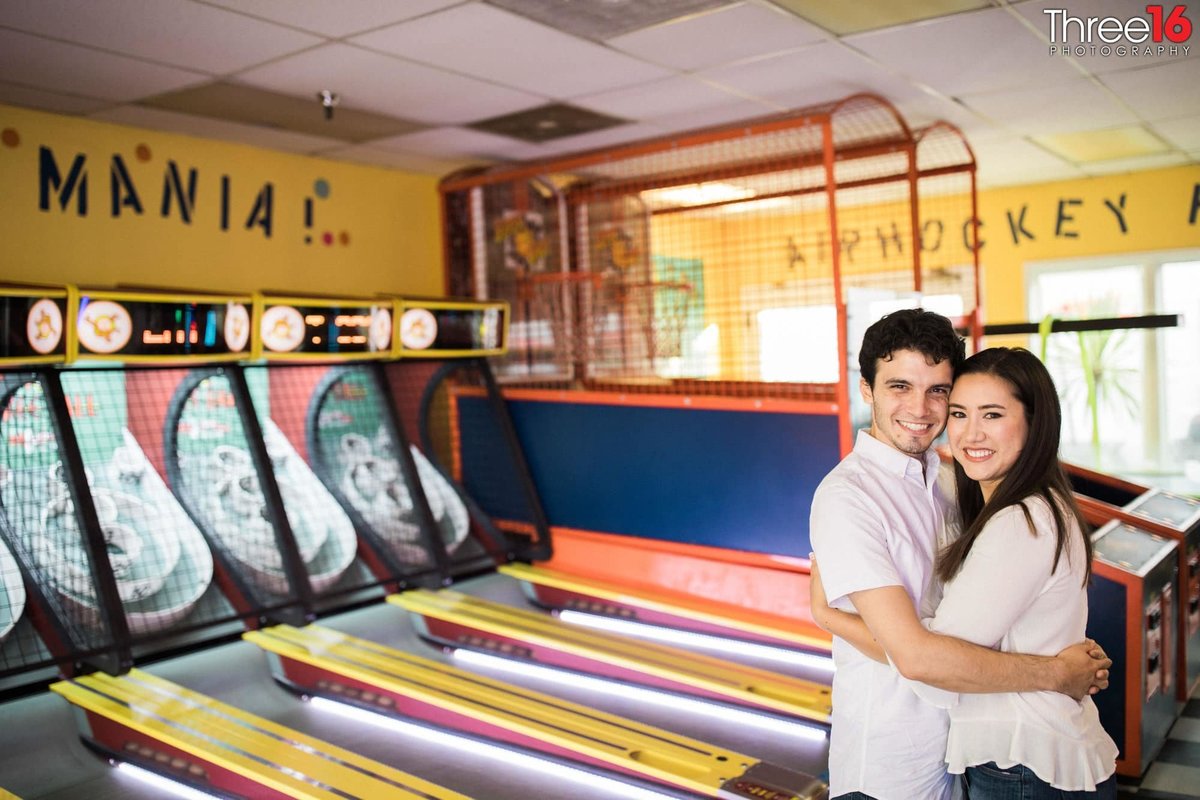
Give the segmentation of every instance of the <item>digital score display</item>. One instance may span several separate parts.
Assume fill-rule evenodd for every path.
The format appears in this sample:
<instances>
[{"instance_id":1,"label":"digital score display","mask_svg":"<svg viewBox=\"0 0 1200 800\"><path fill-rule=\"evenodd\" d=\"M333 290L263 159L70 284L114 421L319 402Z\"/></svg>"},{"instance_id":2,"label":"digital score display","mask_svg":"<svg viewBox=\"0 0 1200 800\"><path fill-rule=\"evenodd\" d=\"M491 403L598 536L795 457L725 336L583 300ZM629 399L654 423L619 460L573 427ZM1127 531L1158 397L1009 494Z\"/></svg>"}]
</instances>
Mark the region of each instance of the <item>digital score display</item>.
<instances>
[{"instance_id":1,"label":"digital score display","mask_svg":"<svg viewBox=\"0 0 1200 800\"><path fill-rule=\"evenodd\" d=\"M68 302L66 292L32 292L27 294L15 291L0 290L0 363L44 363L65 361L67 353L67 339L65 322L68 318Z\"/></svg>"},{"instance_id":2,"label":"digital score display","mask_svg":"<svg viewBox=\"0 0 1200 800\"><path fill-rule=\"evenodd\" d=\"M78 357L84 359L132 361L178 360L182 359L229 360L248 357L251 331L250 298L158 296L142 294L92 293L83 292L80 298L75 333L79 344Z\"/></svg>"},{"instance_id":3,"label":"digital score display","mask_svg":"<svg viewBox=\"0 0 1200 800\"><path fill-rule=\"evenodd\" d=\"M399 334L402 357L415 357L444 358L453 356L466 357L500 355L507 351L508 305L502 302L429 301L420 303L403 302Z\"/></svg>"},{"instance_id":4,"label":"digital score display","mask_svg":"<svg viewBox=\"0 0 1200 800\"><path fill-rule=\"evenodd\" d=\"M390 301L378 304L344 303L287 302L264 298L259 330L262 355L268 357L303 357L379 358L392 355L393 311Z\"/></svg>"}]
</instances>

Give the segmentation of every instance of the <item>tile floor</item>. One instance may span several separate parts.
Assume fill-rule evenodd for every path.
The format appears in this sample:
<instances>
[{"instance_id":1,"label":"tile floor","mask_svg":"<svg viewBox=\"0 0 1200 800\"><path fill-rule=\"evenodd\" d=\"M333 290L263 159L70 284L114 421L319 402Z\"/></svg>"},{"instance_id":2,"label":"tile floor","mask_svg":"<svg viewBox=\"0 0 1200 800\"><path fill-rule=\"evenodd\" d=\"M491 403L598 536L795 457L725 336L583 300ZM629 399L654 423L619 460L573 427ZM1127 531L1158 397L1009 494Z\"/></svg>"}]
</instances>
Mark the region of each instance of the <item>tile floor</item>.
<instances>
[{"instance_id":1,"label":"tile floor","mask_svg":"<svg viewBox=\"0 0 1200 800\"><path fill-rule=\"evenodd\" d=\"M1170 732L1169 737L1158 756L1139 782L1119 782L1118 800L1192 800L1200 797L1200 692L1197 692L1186 706Z\"/></svg>"}]
</instances>

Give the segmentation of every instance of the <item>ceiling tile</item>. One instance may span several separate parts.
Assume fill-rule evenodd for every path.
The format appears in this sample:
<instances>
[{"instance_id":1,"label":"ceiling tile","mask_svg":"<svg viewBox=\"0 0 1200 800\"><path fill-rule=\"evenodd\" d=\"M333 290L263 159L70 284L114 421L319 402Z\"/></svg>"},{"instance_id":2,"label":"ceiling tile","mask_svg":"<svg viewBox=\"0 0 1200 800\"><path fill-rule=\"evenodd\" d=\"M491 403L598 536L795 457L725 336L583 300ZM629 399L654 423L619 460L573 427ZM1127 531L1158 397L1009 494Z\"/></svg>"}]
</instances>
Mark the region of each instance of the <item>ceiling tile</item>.
<instances>
[{"instance_id":1,"label":"ceiling tile","mask_svg":"<svg viewBox=\"0 0 1200 800\"><path fill-rule=\"evenodd\" d=\"M573 104L607 114L631 120L653 120L683 113L700 111L731 105L742 105L747 102L744 98L711 84L685 76L677 76L631 87L580 97L573 100ZM758 105L759 113L767 113L769 107Z\"/></svg>"},{"instance_id":2,"label":"ceiling tile","mask_svg":"<svg viewBox=\"0 0 1200 800\"><path fill-rule=\"evenodd\" d=\"M472 157L493 160L513 157L514 153L526 152L527 144L508 137L462 127L439 127L369 142L371 148L418 155L467 158Z\"/></svg>"},{"instance_id":3,"label":"ceiling tile","mask_svg":"<svg viewBox=\"0 0 1200 800\"><path fill-rule=\"evenodd\" d=\"M572 137L625 124L626 120L621 119L563 103L551 103L531 109L475 122L468 126L474 129L509 137L531 143L542 143L566 137Z\"/></svg>"},{"instance_id":4,"label":"ceiling tile","mask_svg":"<svg viewBox=\"0 0 1200 800\"><path fill-rule=\"evenodd\" d=\"M410 19L457 4L463 0L405 0L401 3L394 0L354 0L350 2L330 2L326 0L207 0L212 4L329 37L341 37Z\"/></svg>"},{"instance_id":5,"label":"ceiling tile","mask_svg":"<svg viewBox=\"0 0 1200 800\"><path fill-rule=\"evenodd\" d=\"M1148 19L1145 0L1089 0L1085 3L1076 3L1067 8L1061 0L1029 0L1012 6L1019 14L1030 21L1045 37L1048 43L1045 49L1052 45L1061 49L1064 45L1073 47L1071 58L1087 70L1095 74L1172 62L1182 57L1167 54L1146 56L1141 50L1148 45L1158 45L1148 41L1139 45L1139 53L1135 55L1127 51L1123 56L1114 51L1107 54L1098 48L1094 54L1084 41L1077 23L1068 23L1066 39L1062 36L1063 14L1049 15L1044 11L1066 9L1068 17L1081 19L1114 17L1123 21L1135 16ZM1093 32L1092 44L1099 48L1106 44ZM1083 55L1078 55L1078 47L1082 44L1088 48ZM1113 42L1112 47L1129 42ZM1050 42L1052 32L1054 41Z\"/></svg>"},{"instance_id":6,"label":"ceiling tile","mask_svg":"<svg viewBox=\"0 0 1200 800\"><path fill-rule=\"evenodd\" d=\"M968 107L1004 126L1022 134L1051 133L1106 128L1138 121L1137 117L1091 80L1083 77L1069 82L1032 86L1017 90L963 95L958 99Z\"/></svg>"},{"instance_id":7,"label":"ceiling tile","mask_svg":"<svg viewBox=\"0 0 1200 800\"><path fill-rule=\"evenodd\" d=\"M989 4L988 0L856 0L852 2L830 2L826 0L771 0L777 5L836 34L841 35L877 29L985 7Z\"/></svg>"},{"instance_id":8,"label":"ceiling tile","mask_svg":"<svg viewBox=\"0 0 1200 800\"><path fill-rule=\"evenodd\" d=\"M313 153L320 150L344 144L338 140L222 120L218 120L159 109L128 105L105 110L88 116L93 119L147 129L244 144L292 153Z\"/></svg>"},{"instance_id":9,"label":"ceiling tile","mask_svg":"<svg viewBox=\"0 0 1200 800\"><path fill-rule=\"evenodd\" d=\"M693 70L792 49L826 39L826 34L814 26L777 8L753 3L742 3L633 32L610 40L608 44L645 60L682 70Z\"/></svg>"},{"instance_id":10,"label":"ceiling tile","mask_svg":"<svg viewBox=\"0 0 1200 800\"><path fill-rule=\"evenodd\" d=\"M1081 74L1068 60L1049 56L1040 37L1003 9L993 8L862 34L845 37L844 42L892 68L945 94L959 95L1070 81Z\"/></svg>"},{"instance_id":11,"label":"ceiling tile","mask_svg":"<svg viewBox=\"0 0 1200 800\"><path fill-rule=\"evenodd\" d=\"M1030 143L1019 139L980 140L971 144L976 157L978 183L981 188L1079 178L1084 176L1082 170Z\"/></svg>"},{"instance_id":12,"label":"ceiling tile","mask_svg":"<svg viewBox=\"0 0 1200 800\"><path fill-rule=\"evenodd\" d=\"M576 0L490 0L490 3L563 32L598 41L606 40L625 33L728 4L732 0L604 0L600 2L580 2Z\"/></svg>"},{"instance_id":13,"label":"ceiling tile","mask_svg":"<svg viewBox=\"0 0 1200 800\"><path fill-rule=\"evenodd\" d=\"M668 74L665 70L597 44L562 33L502 10L478 3L469 3L411 21L352 38L353 43L463 74L560 99L626 86L663 77Z\"/></svg>"},{"instance_id":14,"label":"ceiling tile","mask_svg":"<svg viewBox=\"0 0 1200 800\"><path fill-rule=\"evenodd\" d=\"M468 166L489 163L478 159L441 158L434 156L399 152L360 144L330 149L319 153L320 157L350 161L366 165L386 167L414 173L442 176Z\"/></svg>"},{"instance_id":15,"label":"ceiling tile","mask_svg":"<svg viewBox=\"0 0 1200 800\"><path fill-rule=\"evenodd\" d=\"M1193 55L1187 59L1145 68L1107 73L1100 76L1100 80L1114 91L1139 114L1145 119L1152 121L1200 114L1200 91L1196 90L1200 82L1200 57Z\"/></svg>"},{"instance_id":16,"label":"ceiling tile","mask_svg":"<svg viewBox=\"0 0 1200 800\"><path fill-rule=\"evenodd\" d=\"M954 99L935 94L920 92L895 101L897 109L911 128L924 126L936 121L945 121L957 127L968 137L987 133L1011 135L974 111Z\"/></svg>"},{"instance_id":17,"label":"ceiling tile","mask_svg":"<svg viewBox=\"0 0 1200 800\"><path fill-rule=\"evenodd\" d=\"M240 74L236 80L275 91L307 98L323 88L338 92L344 105L430 124L457 124L540 105L545 98L344 44L333 43ZM334 80L343 85L329 85Z\"/></svg>"},{"instance_id":18,"label":"ceiling tile","mask_svg":"<svg viewBox=\"0 0 1200 800\"><path fill-rule=\"evenodd\" d=\"M1200 150L1200 115L1187 118L1155 122L1150 127L1174 145L1184 150L1191 151Z\"/></svg>"},{"instance_id":19,"label":"ceiling tile","mask_svg":"<svg viewBox=\"0 0 1200 800\"><path fill-rule=\"evenodd\" d=\"M159 94L209 80L209 76L65 43L0 28L0 74L7 82L37 88L116 101L132 101L145 96Z\"/></svg>"},{"instance_id":20,"label":"ceiling tile","mask_svg":"<svg viewBox=\"0 0 1200 800\"><path fill-rule=\"evenodd\" d=\"M102 109L112 104L107 101L31 88L9 83L0 82L0 103L29 108L66 114L82 114Z\"/></svg>"},{"instance_id":21,"label":"ceiling tile","mask_svg":"<svg viewBox=\"0 0 1200 800\"><path fill-rule=\"evenodd\" d=\"M661 131L652 125L635 123L618 127L555 140L540 144L539 148L546 154L571 154L648 139L655 138L661 135Z\"/></svg>"},{"instance_id":22,"label":"ceiling tile","mask_svg":"<svg viewBox=\"0 0 1200 800\"><path fill-rule=\"evenodd\" d=\"M744 100L715 106L656 117L650 121L654 127L664 132L673 133L690 131L748 120L779 112L781 109L762 102Z\"/></svg>"},{"instance_id":23,"label":"ceiling tile","mask_svg":"<svg viewBox=\"0 0 1200 800\"><path fill-rule=\"evenodd\" d=\"M1180 153L1169 153L1152 156L1146 156L1128 159L1119 159L1091 164L1083 165L1084 173L1091 175L1102 175L1150 170L1185 164L1192 161L1190 156Z\"/></svg>"},{"instance_id":24,"label":"ceiling tile","mask_svg":"<svg viewBox=\"0 0 1200 800\"><path fill-rule=\"evenodd\" d=\"M1073 162L1082 165L1095 162L1160 154L1170 149L1170 145L1142 125L1134 125L1108 129L1056 134L1040 134L1032 138L1044 147Z\"/></svg>"},{"instance_id":25,"label":"ceiling tile","mask_svg":"<svg viewBox=\"0 0 1200 800\"><path fill-rule=\"evenodd\" d=\"M360 142L410 132L423 126L417 123L339 105L327 116L324 107L315 95L305 98L273 92L252 86L216 82L144 100L142 105L206 117L259 125L349 142Z\"/></svg>"},{"instance_id":26,"label":"ceiling tile","mask_svg":"<svg viewBox=\"0 0 1200 800\"><path fill-rule=\"evenodd\" d=\"M824 42L781 55L700 71L695 76L741 93L766 100L784 108L796 108L838 99L857 92L868 91L882 95L894 102L918 94L919 90L908 82L888 72L857 53L835 42Z\"/></svg>"},{"instance_id":27,"label":"ceiling tile","mask_svg":"<svg viewBox=\"0 0 1200 800\"><path fill-rule=\"evenodd\" d=\"M81 3L76 0L6 0L0 7L0 24L18 29L166 64L218 74L234 71L319 43L320 39L309 34L187 0L89 0Z\"/></svg>"}]
</instances>

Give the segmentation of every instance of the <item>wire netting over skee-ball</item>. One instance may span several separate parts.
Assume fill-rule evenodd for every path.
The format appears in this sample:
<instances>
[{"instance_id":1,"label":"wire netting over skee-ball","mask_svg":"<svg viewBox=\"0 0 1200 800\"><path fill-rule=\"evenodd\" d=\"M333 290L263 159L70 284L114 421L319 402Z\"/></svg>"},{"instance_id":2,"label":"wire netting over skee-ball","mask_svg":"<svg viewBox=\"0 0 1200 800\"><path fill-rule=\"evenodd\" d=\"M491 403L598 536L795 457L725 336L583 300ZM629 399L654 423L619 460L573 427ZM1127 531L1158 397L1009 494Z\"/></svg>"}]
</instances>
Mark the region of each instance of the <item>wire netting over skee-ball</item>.
<instances>
[{"instance_id":1,"label":"wire netting over skee-ball","mask_svg":"<svg viewBox=\"0 0 1200 800\"><path fill-rule=\"evenodd\" d=\"M857 390L857 346L868 324L895 308L919 304L952 317L977 347L980 333L974 155L957 129L940 122L914 130L887 101L873 95L858 95L779 116L541 162L491 167L452 175L442 182L449 295L508 301L513 311L508 353L492 363L507 398L552 526L795 558L807 563L807 506L818 479L852 447L852 431L867 421ZM566 556L564 537L556 535L556 554ZM578 488L586 465L588 492ZM503 509L487 508L503 521Z\"/></svg>"}]
</instances>

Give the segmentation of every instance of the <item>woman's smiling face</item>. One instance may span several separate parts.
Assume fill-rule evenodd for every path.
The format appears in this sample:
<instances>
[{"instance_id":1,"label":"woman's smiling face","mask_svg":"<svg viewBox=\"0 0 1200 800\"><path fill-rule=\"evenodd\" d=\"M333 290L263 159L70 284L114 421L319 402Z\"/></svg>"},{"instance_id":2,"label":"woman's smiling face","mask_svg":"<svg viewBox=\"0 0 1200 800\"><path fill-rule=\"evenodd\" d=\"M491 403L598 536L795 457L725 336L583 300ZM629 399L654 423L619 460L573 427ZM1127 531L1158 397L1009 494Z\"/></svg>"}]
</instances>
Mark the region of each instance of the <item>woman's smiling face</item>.
<instances>
[{"instance_id":1,"label":"woman's smiling face","mask_svg":"<svg viewBox=\"0 0 1200 800\"><path fill-rule=\"evenodd\" d=\"M961 377L955 382L950 396L947 432L953 455L968 477L979 482L985 502L1011 469L1025 445L1028 433L1025 407L1013 392L1013 387L1004 379L985 373L973 373Z\"/></svg>"}]
</instances>

